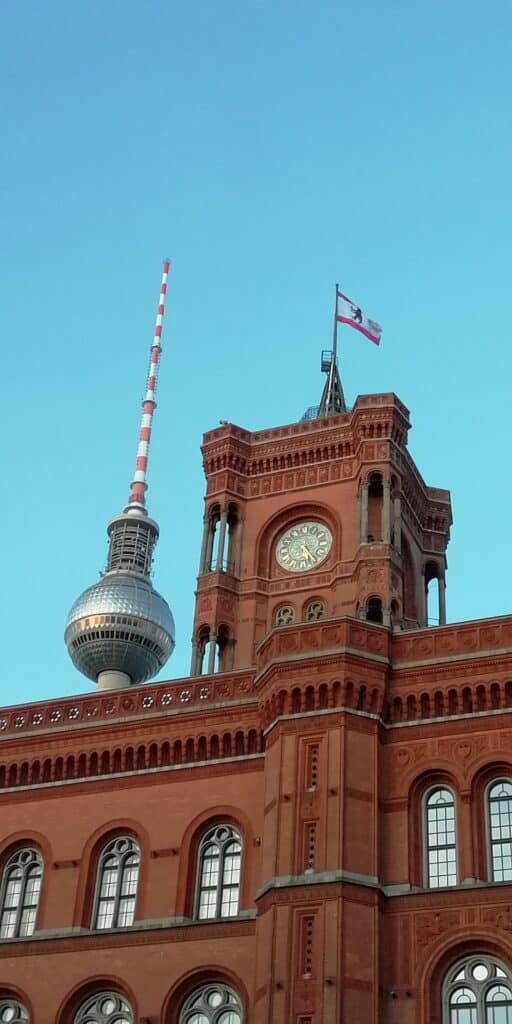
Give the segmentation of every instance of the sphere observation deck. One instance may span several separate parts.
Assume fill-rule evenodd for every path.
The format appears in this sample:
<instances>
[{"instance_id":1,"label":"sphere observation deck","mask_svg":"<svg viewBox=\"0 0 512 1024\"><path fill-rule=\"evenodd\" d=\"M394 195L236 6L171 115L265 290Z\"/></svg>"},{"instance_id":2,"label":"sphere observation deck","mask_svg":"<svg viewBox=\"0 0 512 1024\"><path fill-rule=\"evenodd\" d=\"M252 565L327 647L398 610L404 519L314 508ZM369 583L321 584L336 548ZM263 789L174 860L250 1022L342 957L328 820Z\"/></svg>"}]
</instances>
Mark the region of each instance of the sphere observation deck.
<instances>
[{"instance_id":1,"label":"sphere observation deck","mask_svg":"<svg viewBox=\"0 0 512 1024\"><path fill-rule=\"evenodd\" d=\"M74 603L69 613L65 628L65 642L70 656L76 668L92 680L96 680L102 671L120 672L130 677L131 684L142 683L156 674L166 662L175 647L175 629L173 615L165 599L153 588L150 579L127 572L112 571L105 574L102 579L84 591Z\"/></svg>"}]
</instances>

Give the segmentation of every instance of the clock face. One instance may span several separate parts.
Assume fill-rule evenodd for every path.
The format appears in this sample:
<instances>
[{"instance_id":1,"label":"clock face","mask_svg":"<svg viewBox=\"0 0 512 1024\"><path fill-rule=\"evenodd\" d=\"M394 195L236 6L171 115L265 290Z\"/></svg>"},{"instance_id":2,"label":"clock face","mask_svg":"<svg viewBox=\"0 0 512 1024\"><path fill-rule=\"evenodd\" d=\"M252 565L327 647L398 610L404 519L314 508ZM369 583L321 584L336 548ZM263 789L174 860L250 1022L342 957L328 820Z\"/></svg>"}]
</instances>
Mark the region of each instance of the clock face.
<instances>
[{"instance_id":1,"label":"clock face","mask_svg":"<svg viewBox=\"0 0 512 1024\"><path fill-rule=\"evenodd\" d=\"M321 523L310 521L299 523L287 529L278 539L276 547L276 558L279 565L284 569L291 572L304 572L316 568L328 555L332 545L332 536L328 528Z\"/></svg>"}]
</instances>

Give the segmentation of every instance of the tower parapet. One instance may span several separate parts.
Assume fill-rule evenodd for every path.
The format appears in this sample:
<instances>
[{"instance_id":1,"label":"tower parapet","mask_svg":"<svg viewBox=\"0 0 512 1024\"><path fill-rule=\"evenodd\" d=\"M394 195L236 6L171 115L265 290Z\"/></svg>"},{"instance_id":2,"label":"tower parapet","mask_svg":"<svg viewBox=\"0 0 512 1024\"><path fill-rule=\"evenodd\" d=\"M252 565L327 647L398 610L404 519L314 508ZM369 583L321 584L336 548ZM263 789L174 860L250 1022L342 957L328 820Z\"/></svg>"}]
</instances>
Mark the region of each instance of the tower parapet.
<instances>
[{"instance_id":1,"label":"tower parapet","mask_svg":"<svg viewBox=\"0 0 512 1024\"><path fill-rule=\"evenodd\" d=\"M159 671L174 649L175 633L173 616L166 601L153 587L150 578L154 548L159 536L158 524L148 516L145 503L147 464L153 416L156 405L155 399L169 261L164 261L162 278L145 395L144 399L135 467L128 503L122 513L108 523L109 548L106 569L100 581L87 589L74 603L68 616L65 631L65 642L75 666L89 678L96 680L101 689L112 689L144 682Z\"/></svg>"}]
</instances>

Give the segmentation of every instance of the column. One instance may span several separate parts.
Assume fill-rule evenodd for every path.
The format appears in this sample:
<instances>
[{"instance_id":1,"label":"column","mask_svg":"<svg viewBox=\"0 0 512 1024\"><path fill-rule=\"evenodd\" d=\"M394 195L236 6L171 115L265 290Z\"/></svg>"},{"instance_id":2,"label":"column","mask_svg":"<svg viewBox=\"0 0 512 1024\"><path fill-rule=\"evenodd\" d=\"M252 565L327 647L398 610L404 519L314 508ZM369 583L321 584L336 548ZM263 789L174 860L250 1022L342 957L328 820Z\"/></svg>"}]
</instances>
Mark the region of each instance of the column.
<instances>
[{"instance_id":1,"label":"column","mask_svg":"<svg viewBox=\"0 0 512 1024\"><path fill-rule=\"evenodd\" d=\"M391 542L391 510L390 487L390 481L387 479L383 479L383 501L382 524L382 539L384 543L389 545Z\"/></svg>"},{"instance_id":2,"label":"column","mask_svg":"<svg viewBox=\"0 0 512 1024\"><path fill-rule=\"evenodd\" d=\"M199 674L198 656L199 648L199 644L198 639L194 637L192 640L192 647L191 664L190 675L195 676Z\"/></svg>"},{"instance_id":3,"label":"column","mask_svg":"<svg viewBox=\"0 0 512 1024\"><path fill-rule=\"evenodd\" d=\"M214 523L212 520L211 516L208 516L208 528L206 548L204 571L207 572L211 571L212 555L214 537L215 527Z\"/></svg>"},{"instance_id":4,"label":"column","mask_svg":"<svg viewBox=\"0 0 512 1024\"><path fill-rule=\"evenodd\" d=\"M209 536L209 517L206 512L203 518L203 529L199 567L199 576L205 572L206 564L206 555Z\"/></svg>"},{"instance_id":5,"label":"column","mask_svg":"<svg viewBox=\"0 0 512 1024\"><path fill-rule=\"evenodd\" d=\"M438 598L439 620L440 625L446 625L446 583L444 575L439 577L438 578Z\"/></svg>"},{"instance_id":6,"label":"column","mask_svg":"<svg viewBox=\"0 0 512 1024\"><path fill-rule=\"evenodd\" d=\"M428 626L428 585L426 580L425 571L423 570L420 577L420 585L421 605L419 619L420 626Z\"/></svg>"},{"instance_id":7,"label":"column","mask_svg":"<svg viewBox=\"0 0 512 1024\"><path fill-rule=\"evenodd\" d=\"M394 499L394 519L393 523L394 541L395 549L399 552L401 552L401 534L402 530L401 513L401 499L399 494L395 494Z\"/></svg>"},{"instance_id":8,"label":"column","mask_svg":"<svg viewBox=\"0 0 512 1024\"><path fill-rule=\"evenodd\" d=\"M361 493L361 533L360 542L366 545L368 534L368 481L362 484Z\"/></svg>"},{"instance_id":9,"label":"column","mask_svg":"<svg viewBox=\"0 0 512 1024\"><path fill-rule=\"evenodd\" d=\"M233 574L238 577L240 577L241 569L242 544L243 532L243 522L242 517L238 516L236 527L235 542L233 546L234 549L232 557L233 563Z\"/></svg>"},{"instance_id":10,"label":"column","mask_svg":"<svg viewBox=\"0 0 512 1024\"><path fill-rule=\"evenodd\" d=\"M227 509L223 508L220 515L219 540L217 554L217 560L216 567L217 571L222 571L224 563L224 552L227 523Z\"/></svg>"},{"instance_id":11,"label":"column","mask_svg":"<svg viewBox=\"0 0 512 1024\"><path fill-rule=\"evenodd\" d=\"M210 634L207 673L210 675L214 673L215 669L215 661L217 640L217 636L215 632L211 631Z\"/></svg>"}]
</instances>

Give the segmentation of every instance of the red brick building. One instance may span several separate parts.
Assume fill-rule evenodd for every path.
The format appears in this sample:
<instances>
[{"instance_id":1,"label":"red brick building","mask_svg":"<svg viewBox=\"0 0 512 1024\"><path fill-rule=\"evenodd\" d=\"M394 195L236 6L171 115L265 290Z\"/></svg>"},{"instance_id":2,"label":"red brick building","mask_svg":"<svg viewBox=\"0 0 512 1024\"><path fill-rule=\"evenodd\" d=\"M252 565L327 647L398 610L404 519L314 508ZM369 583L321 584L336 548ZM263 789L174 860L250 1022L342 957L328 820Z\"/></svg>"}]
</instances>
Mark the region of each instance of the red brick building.
<instances>
[{"instance_id":1,"label":"red brick building","mask_svg":"<svg viewBox=\"0 0 512 1024\"><path fill-rule=\"evenodd\" d=\"M86 696L1 710L0 821L0 1021L29 1021L33 1024L269 1024L511 1024L512 1015L512 616L445 626L444 583L451 514L449 492L426 486L407 449L408 411L392 393L359 397L351 411L254 433L226 423L204 436L206 498L190 679L93 691ZM434 588L439 625L426 623ZM100 616L89 628L106 629Z\"/></svg>"}]
</instances>

